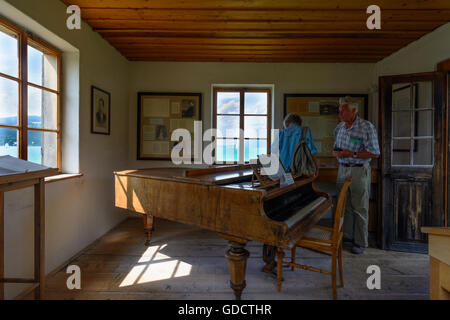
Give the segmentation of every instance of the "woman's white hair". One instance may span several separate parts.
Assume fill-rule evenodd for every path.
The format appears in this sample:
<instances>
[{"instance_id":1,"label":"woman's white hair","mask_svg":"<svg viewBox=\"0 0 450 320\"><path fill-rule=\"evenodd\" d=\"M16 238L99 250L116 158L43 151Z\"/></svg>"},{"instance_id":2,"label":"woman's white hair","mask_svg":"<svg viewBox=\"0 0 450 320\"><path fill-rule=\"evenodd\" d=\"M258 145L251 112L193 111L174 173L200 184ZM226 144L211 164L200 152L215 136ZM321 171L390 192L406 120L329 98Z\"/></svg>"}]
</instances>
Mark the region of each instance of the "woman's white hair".
<instances>
[{"instance_id":1,"label":"woman's white hair","mask_svg":"<svg viewBox=\"0 0 450 320\"><path fill-rule=\"evenodd\" d=\"M344 105L346 104L348 105L350 110L356 109L357 111L359 105L353 98L349 96L346 96L339 99L339 103L340 105Z\"/></svg>"}]
</instances>

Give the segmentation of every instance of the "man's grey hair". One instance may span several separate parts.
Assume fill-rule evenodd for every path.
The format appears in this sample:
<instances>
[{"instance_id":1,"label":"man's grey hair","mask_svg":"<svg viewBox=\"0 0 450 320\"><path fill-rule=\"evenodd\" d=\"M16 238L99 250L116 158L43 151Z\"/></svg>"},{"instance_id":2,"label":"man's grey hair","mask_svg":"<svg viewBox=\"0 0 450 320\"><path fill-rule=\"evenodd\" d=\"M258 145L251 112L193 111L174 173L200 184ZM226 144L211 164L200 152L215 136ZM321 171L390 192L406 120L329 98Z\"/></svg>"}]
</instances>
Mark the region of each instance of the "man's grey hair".
<instances>
[{"instance_id":1,"label":"man's grey hair","mask_svg":"<svg viewBox=\"0 0 450 320\"><path fill-rule=\"evenodd\" d=\"M286 128L291 124L296 124L300 126L302 125L302 120L300 116L296 114L290 113L285 118L283 122L284 128Z\"/></svg>"},{"instance_id":2,"label":"man's grey hair","mask_svg":"<svg viewBox=\"0 0 450 320\"><path fill-rule=\"evenodd\" d=\"M343 105L348 104L350 111L351 111L354 109L358 110L358 106L359 106L358 102L356 102L353 98L349 96L346 96L339 99L339 105Z\"/></svg>"}]
</instances>

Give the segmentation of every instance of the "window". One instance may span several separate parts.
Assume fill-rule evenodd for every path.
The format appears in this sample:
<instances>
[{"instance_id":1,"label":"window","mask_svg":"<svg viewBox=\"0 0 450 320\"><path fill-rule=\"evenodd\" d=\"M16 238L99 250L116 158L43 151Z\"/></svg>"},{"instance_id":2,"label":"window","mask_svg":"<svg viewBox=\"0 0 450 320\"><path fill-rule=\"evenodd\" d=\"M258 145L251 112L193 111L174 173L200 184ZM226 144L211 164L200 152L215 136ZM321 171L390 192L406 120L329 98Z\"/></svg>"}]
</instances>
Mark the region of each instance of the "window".
<instances>
[{"instance_id":1,"label":"window","mask_svg":"<svg viewBox=\"0 0 450 320\"><path fill-rule=\"evenodd\" d=\"M412 83L398 83L393 85L392 94L392 113L391 117L392 125L392 136L391 140L392 150L392 166L413 167L433 167L434 163L434 115L433 84L432 80Z\"/></svg>"},{"instance_id":2,"label":"window","mask_svg":"<svg viewBox=\"0 0 450 320\"><path fill-rule=\"evenodd\" d=\"M215 163L244 163L257 158L258 155L268 153L270 144L271 104L271 89L239 88L214 88L214 128L217 129Z\"/></svg>"},{"instance_id":3,"label":"window","mask_svg":"<svg viewBox=\"0 0 450 320\"><path fill-rule=\"evenodd\" d=\"M61 169L60 126L60 73L61 57L60 52L39 40L33 38L24 31L0 19L0 156L9 155L40 164Z\"/></svg>"}]
</instances>

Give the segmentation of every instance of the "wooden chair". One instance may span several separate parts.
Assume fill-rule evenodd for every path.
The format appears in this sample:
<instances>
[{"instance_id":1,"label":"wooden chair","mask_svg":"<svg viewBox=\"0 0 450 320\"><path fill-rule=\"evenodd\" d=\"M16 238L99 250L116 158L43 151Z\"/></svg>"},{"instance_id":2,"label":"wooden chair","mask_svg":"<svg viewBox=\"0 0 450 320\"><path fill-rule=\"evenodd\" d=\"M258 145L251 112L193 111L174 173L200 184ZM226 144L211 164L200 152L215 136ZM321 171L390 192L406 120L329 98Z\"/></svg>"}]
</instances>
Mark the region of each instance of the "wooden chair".
<instances>
[{"instance_id":1,"label":"wooden chair","mask_svg":"<svg viewBox=\"0 0 450 320\"><path fill-rule=\"evenodd\" d=\"M352 181L352 177L347 177L338 198L334 218L333 228L330 228L317 225L312 228L303 238L299 240L292 250L291 258L291 262L283 261L285 255L282 248L278 248L277 253L277 288L279 293L281 291L282 277L282 265L290 265L292 271L296 268L327 274L331 274L332 278L333 299L337 299L336 278L336 260L338 260L339 266L340 285L343 287L342 255L343 223L347 191ZM326 271L310 266L303 265L295 263L296 247L299 247L330 256L332 257L332 272Z\"/></svg>"}]
</instances>

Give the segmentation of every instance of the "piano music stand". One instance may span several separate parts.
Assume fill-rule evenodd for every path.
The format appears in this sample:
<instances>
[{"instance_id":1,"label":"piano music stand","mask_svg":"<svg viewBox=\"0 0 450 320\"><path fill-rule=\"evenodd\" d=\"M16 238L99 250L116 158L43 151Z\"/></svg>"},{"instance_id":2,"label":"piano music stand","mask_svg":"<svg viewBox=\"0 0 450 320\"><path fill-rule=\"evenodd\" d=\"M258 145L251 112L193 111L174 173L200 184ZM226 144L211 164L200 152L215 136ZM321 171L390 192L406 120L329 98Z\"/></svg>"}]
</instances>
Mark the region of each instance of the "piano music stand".
<instances>
[{"instance_id":1,"label":"piano music stand","mask_svg":"<svg viewBox=\"0 0 450 320\"><path fill-rule=\"evenodd\" d=\"M269 177L264 175L261 173L262 165L258 159L256 164L249 163L253 171L252 180L252 187L254 187L255 178L256 176L256 181L258 181L260 185L259 184L258 188L262 188L278 184L280 180L276 181L272 181Z\"/></svg>"},{"instance_id":2,"label":"piano music stand","mask_svg":"<svg viewBox=\"0 0 450 320\"><path fill-rule=\"evenodd\" d=\"M265 188L275 186L280 184L280 179L274 181L269 178L268 176L264 175L261 173L262 165L259 159L257 159L257 164L254 164L250 163L250 165L253 171L252 180L252 187L258 188ZM279 159L279 163L284 172L286 172L286 170L281 161ZM292 176L294 180L304 175L301 174L300 174ZM254 185L255 179L254 179L256 176L256 180L260 183L260 185L255 187Z\"/></svg>"},{"instance_id":3,"label":"piano music stand","mask_svg":"<svg viewBox=\"0 0 450 320\"><path fill-rule=\"evenodd\" d=\"M18 159L13 159L7 155L6 157L0 157L0 300L4 300L4 283L29 283L34 285L29 290L35 292L35 299L44 299L45 279L45 185L44 178L50 176L58 174L58 169L49 168ZM4 221L4 193L10 191L29 187L34 185L34 278L30 279L16 278L4 278ZM35 169L18 169L17 171L3 168L2 161L4 159L17 168L26 168L30 166Z\"/></svg>"}]
</instances>

